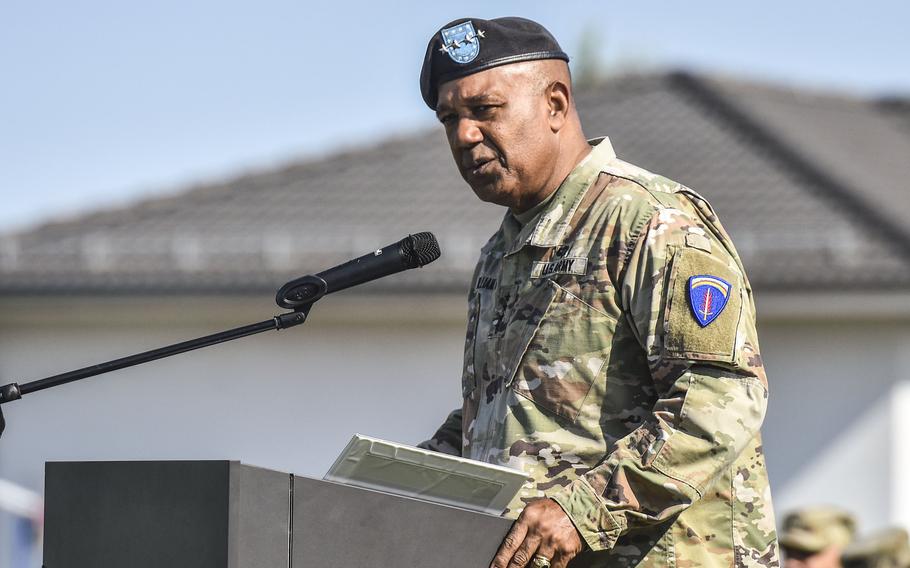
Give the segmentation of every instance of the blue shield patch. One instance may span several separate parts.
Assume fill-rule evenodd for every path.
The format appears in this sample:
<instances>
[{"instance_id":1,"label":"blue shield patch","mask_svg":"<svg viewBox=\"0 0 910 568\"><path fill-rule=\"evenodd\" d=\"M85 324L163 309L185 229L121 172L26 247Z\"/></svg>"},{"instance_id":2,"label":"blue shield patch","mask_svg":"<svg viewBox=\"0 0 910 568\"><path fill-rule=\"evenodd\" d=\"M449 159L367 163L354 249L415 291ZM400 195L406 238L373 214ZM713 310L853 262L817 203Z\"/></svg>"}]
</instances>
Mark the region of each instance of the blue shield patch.
<instances>
[{"instance_id":1,"label":"blue shield patch","mask_svg":"<svg viewBox=\"0 0 910 568\"><path fill-rule=\"evenodd\" d=\"M688 283L689 298L693 314L701 327L705 327L717 318L724 309L733 287L724 280L718 277L710 275L697 275L689 278Z\"/></svg>"},{"instance_id":2,"label":"blue shield patch","mask_svg":"<svg viewBox=\"0 0 910 568\"><path fill-rule=\"evenodd\" d=\"M480 40L483 36L483 32L477 33L471 20L452 27L444 29L440 32L442 37L442 46L441 51L445 51L454 62L461 64L465 64L474 60L480 52Z\"/></svg>"}]
</instances>

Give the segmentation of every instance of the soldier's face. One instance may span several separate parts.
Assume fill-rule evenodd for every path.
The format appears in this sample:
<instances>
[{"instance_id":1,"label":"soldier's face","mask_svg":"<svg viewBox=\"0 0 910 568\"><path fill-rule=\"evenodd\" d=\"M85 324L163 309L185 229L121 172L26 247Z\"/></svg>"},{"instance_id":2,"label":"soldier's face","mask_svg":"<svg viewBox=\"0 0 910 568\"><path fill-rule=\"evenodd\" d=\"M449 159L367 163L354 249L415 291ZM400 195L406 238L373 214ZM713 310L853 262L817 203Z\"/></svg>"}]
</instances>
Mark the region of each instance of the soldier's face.
<instances>
[{"instance_id":1,"label":"soldier's face","mask_svg":"<svg viewBox=\"0 0 910 568\"><path fill-rule=\"evenodd\" d=\"M549 123L550 110L542 88L520 63L498 67L441 84L436 115L443 125L454 160L462 176L481 200L509 207L516 211L526 210L541 200L554 172L559 146Z\"/></svg>"},{"instance_id":2,"label":"soldier's face","mask_svg":"<svg viewBox=\"0 0 910 568\"><path fill-rule=\"evenodd\" d=\"M795 550L783 549L785 559L784 568L841 568L840 556L841 554L841 548L832 546L819 552L813 553L808 553Z\"/></svg>"}]
</instances>

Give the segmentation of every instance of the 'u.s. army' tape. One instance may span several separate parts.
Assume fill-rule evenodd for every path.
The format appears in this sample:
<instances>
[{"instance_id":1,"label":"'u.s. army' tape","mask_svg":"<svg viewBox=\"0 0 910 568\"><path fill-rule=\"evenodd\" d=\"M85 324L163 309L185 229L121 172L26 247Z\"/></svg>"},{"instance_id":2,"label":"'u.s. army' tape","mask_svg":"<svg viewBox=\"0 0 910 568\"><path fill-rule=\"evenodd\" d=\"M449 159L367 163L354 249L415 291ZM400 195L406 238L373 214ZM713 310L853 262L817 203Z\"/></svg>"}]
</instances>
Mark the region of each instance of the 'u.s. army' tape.
<instances>
[{"instance_id":1,"label":"'u.s. army' tape","mask_svg":"<svg viewBox=\"0 0 910 568\"><path fill-rule=\"evenodd\" d=\"M584 257L563 257L551 261L535 262L531 271L531 278L541 278L561 274L582 275L586 274L588 259Z\"/></svg>"}]
</instances>

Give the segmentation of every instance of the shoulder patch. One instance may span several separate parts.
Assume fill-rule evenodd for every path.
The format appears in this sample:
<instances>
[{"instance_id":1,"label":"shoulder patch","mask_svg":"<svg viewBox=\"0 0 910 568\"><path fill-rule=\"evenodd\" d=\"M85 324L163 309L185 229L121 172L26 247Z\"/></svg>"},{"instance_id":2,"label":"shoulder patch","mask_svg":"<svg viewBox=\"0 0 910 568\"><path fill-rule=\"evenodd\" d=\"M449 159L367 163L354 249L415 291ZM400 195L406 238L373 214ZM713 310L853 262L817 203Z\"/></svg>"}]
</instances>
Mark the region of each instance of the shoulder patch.
<instances>
[{"instance_id":1,"label":"shoulder patch","mask_svg":"<svg viewBox=\"0 0 910 568\"><path fill-rule=\"evenodd\" d=\"M673 255L663 318L664 338L663 347L668 357L701 360L732 362L734 357L735 342L742 310L742 279L739 273L716 256L694 248L682 247Z\"/></svg>"},{"instance_id":2,"label":"shoulder patch","mask_svg":"<svg viewBox=\"0 0 910 568\"><path fill-rule=\"evenodd\" d=\"M702 327L706 327L718 317L725 308L730 295L733 291L730 283L723 279L712 275L696 275L690 277L688 281L689 298L692 312L698 322Z\"/></svg>"}]
</instances>

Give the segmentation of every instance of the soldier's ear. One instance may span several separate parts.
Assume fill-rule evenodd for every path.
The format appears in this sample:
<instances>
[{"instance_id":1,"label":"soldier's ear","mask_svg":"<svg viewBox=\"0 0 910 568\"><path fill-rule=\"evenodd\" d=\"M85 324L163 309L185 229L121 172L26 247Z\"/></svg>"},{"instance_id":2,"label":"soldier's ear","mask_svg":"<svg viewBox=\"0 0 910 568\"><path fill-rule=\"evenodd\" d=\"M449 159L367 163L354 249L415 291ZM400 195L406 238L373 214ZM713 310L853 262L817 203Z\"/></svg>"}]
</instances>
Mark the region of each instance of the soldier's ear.
<instances>
[{"instance_id":1,"label":"soldier's ear","mask_svg":"<svg viewBox=\"0 0 910 568\"><path fill-rule=\"evenodd\" d=\"M551 130L555 133L561 130L565 125L568 119L568 114L570 110L570 91L568 85L558 80L551 83L547 88L545 92L549 113L549 122Z\"/></svg>"}]
</instances>

